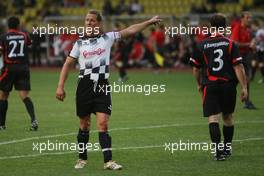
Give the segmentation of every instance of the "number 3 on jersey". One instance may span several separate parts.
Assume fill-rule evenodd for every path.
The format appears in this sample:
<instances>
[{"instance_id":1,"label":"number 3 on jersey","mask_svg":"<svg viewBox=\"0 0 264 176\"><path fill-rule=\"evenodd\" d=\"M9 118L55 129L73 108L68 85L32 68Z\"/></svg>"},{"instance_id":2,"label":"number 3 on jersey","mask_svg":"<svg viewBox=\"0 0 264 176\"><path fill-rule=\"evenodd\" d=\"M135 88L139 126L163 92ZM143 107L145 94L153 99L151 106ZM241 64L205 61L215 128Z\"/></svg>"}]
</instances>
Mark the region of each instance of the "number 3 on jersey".
<instances>
[{"instance_id":1,"label":"number 3 on jersey","mask_svg":"<svg viewBox=\"0 0 264 176\"><path fill-rule=\"evenodd\" d=\"M221 58L223 55L223 50L221 49L216 49L215 51L214 49L214 54L218 54L218 55L215 59L214 57L214 62L218 63L218 67L213 67L212 70L215 71L219 71L223 68L224 62Z\"/></svg>"},{"instance_id":2,"label":"number 3 on jersey","mask_svg":"<svg viewBox=\"0 0 264 176\"><path fill-rule=\"evenodd\" d=\"M24 40L20 40L16 41L17 40L13 40L9 42L9 46L11 46L11 50L8 55L9 58L18 57L23 57L24 55ZM18 51L17 49L17 47L19 47ZM17 52L19 53L14 53L16 52L19 51Z\"/></svg>"}]
</instances>

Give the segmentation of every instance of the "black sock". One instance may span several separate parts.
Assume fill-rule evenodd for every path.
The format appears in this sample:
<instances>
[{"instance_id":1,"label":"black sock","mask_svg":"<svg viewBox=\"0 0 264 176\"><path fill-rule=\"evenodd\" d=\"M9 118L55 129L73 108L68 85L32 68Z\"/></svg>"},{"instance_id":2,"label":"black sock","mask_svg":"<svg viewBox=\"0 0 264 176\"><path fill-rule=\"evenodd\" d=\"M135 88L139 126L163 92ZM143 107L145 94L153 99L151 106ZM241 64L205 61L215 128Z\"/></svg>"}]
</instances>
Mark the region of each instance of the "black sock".
<instances>
[{"instance_id":1,"label":"black sock","mask_svg":"<svg viewBox=\"0 0 264 176\"><path fill-rule=\"evenodd\" d=\"M257 65L256 67L252 67L252 71L251 75L252 73L251 80L255 80L254 79L257 69Z\"/></svg>"},{"instance_id":2,"label":"black sock","mask_svg":"<svg viewBox=\"0 0 264 176\"><path fill-rule=\"evenodd\" d=\"M31 123L32 122L35 120L36 120L34 109L34 107L33 103L29 97L26 97L23 101L26 107L28 113L31 119Z\"/></svg>"},{"instance_id":3,"label":"black sock","mask_svg":"<svg viewBox=\"0 0 264 176\"><path fill-rule=\"evenodd\" d=\"M84 131L80 129L79 130L77 137L78 144L79 150L79 159L86 160L87 160L88 156L87 158L87 150L86 146L89 140L89 131Z\"/></svg>"},{"instance_id":4,"label":"black sock","mask_svg":"<svg viewBox=\"0 0 264 176\"><path fill-rule=\"evenodd\" d=\"M8 108L8 101L6 100L0 100L0 126L5 126L6 117L6 113Z\"/></svg>"},{"instance_id":5,"label":"black sock","mask_svg":"<svg viewBox=\"0 0 264 176\"><path fill-rule=\"evenodd\" d=\"M219 126L219 123L215 123L216 122L212 123L209 123L209 130L212 143L214 143L216 146L216 151L218 154L218 146L221 141L221 134Z\"/></svg>"},{"instance_id":6,"label":"black sock","mask_svg":"<svg viewBox=\"0 0 264 176\"><path fill-rule=\"evenodd\" d=\"M121 67L119 71L119 74L122 79L125 77L126 77L127 73L126 74L126 69L123 67Z\"/></svg>"},{"instance_id":7,"label":"black sock","mask_svg":"<svg viewBox=\"0 0 264 176\"><path fill-rule=\"evenodd\" d=\"M227 144L231 146L232 141L234 132L234 126L223 126L224 143L225 147L226 148L227 148Z\"/></svg>"},{"instance_id":8,"label":"black sock","mask_svg":"<svg viewBox=\"0 0 264 176\"><path fill-rule=\"evenodd\" d=\"M112 153L111 142L111 138L109 134L107 133L109 132L99 132L99 142L101 146L104 157L104 163L108 162L108 161L112 160Z\"/></svg>"},{"instance_id":9,"label":"black sock","mask_svg":"<svg viewBox=\"0 0 264 176\"><path fill-rule=\"evenodd\" d=\"M259 70L261 71L262 79L264 79L264 67L263 67Z\"/></svg>"}]
</instances>

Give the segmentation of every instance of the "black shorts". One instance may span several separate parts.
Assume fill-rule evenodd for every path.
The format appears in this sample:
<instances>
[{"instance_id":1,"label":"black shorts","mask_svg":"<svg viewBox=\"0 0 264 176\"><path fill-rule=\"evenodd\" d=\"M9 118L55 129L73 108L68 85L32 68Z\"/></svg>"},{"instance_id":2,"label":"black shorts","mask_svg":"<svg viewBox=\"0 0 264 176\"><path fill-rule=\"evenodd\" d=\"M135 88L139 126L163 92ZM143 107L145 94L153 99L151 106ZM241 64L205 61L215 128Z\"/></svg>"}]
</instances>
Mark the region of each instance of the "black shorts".
<instances>
[{"instance_id":1,"label":"black shorts","mask_svg":"<svg viewBox=\"0 0 264 176\"><path fill-rule=\"evenodd\" d=\"M252 77L252 68L251 63L253 56L252 58L252 53L246 53L248 54L244 54L242 55L243 61L242 61L245 71L247 77L250 78Z\"/></svg>"},{"instance_id":2,"label":"black shorts","mask_svg":"<svg viewBox=\"0 0 264 176\"><path fill-rule=\"evenodd\" d=\"M28 91L31 89L30 82L30 71L28 70L11 70L7 67L4 67L1 72L0 81L0 90L4 91L5 92L10 92L12 89L14 84L15 89L18 90L23 90Z\"/></svg>"},{"instance_id":3,"label":"black shorts","mask_svg":"<svg viewBox=\"0 0 264 176\"><path fill-rule=\"evenodd\" d=\"M108 80L104 79L103 80L99 80L95 83L87 77L86 77L79 79L76 94L76 112L77 116L82 117L84 117L92 113L100 112L105 113L109 115L111 115L112 107L111 94L105 90L108 89L108 84L109 86Z\"/></svg>"},{"instance_id":4,"label":"black shorts","mask_svg":"<svg viewBox=\"0 0 264 176\"><path fill-rule=\"evenodd\" d=\"M237 95L236 87L237 83L230 82L228 83L223 83L211 84L204 87L203 100L203 109L204 117L208 117L212 115L217 115L215 114L223 113L223 115L230 114L234 112L236 103L236 93Z\"/></svg>"},{"instance_id":5,"label":"black shorts","mask_svg":"<svg viewBox=\"0 0 264 176\"><path fill-rule=\"evenodd\" d=\"M263 52L259 51L256 53L256 58L258 62L263 63L264 61L264 50Z\"/></svg>"}]
</instances>

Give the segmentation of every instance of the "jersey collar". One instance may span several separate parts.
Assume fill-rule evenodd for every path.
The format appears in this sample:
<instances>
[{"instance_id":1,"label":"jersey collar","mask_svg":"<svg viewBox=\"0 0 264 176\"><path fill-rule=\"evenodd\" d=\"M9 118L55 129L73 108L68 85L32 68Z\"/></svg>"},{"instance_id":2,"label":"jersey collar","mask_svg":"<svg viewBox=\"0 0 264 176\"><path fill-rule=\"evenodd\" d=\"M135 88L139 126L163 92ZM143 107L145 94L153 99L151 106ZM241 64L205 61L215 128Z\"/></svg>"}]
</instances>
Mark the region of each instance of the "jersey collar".
<instances>
[{"instance_id":1,"label":"jersey collar","mask_svg":"<svg viewBox=\"0 0 264 176\"><path fill-rule=\"evenodd\" d=\"M8 32L18 32L20 30L16 29L8 29Z\"/></svg>"},{"instance_id":2,"label":"jersey collar","mask_svg":"<svg viewBox=\"0 0 264 176\"><path fill-rule=\"evenodd\" d=\"M219 37L224 37L224 35L217 33L213 35L212 33L210 36L210 38Z\"/></svg>"},{"instance_id":3,"label":"jersey collar","mask_svg":"<svg viewBox=\"0 0 264 176\"><path fill-rule=\"evenodd\" d=\"M86 36L86 35L81 38L83 39L90 39L99 38L104 34L98 34L100 35L92 36Z\"/></svg>"}]
</instances>

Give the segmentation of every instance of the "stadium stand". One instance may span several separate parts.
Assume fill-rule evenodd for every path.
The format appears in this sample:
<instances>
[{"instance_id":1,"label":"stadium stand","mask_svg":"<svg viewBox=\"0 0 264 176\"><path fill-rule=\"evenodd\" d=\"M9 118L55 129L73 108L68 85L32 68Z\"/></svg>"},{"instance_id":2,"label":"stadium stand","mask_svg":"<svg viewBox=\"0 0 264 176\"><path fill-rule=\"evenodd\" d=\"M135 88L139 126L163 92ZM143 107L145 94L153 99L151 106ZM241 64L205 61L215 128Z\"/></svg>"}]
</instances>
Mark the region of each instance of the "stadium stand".
<instances>
[{"instance_id":1,"label":"stadium stand","mask_svg":"<svg viewBox=\"0 0 264 176\"><path fill-rule=\"evenodd\" d=\"M207 18L210 13L219 12L229 15L231 22L232 17L244 10L254 10L255 13L262 11L261 1L255 0L220 0L216 1L208 0L153 0L123 0L123 5L121 0L60 0L56 1L48 0L18 0L14 1L0 1L1 13L1 20L10 14L15 14L20 16L23 30L31 32L33 25L43 26L49 23L52 25L58 24L62 26L66 26L70 24L77 26L82 25L82 16L90 9L97 9L101 10L107 19L106 30L110 30L114 29L118 22L123 27L127 26L127 19L138 21L145 19L157 14L163 16L165 24L174 25L181 23L185 24L190 23L197 25L205 25L202 20ZM63 62L63 58L68 51L61 51L61 58L56 58L56 52L61 46L56 44L61 42L54 41L63 38L67 44L74 41L65 39L65 36L46 36L46 39L41 39L42 43L41 43L43 54L47 53L45 58L49 59L43 63L56 63L59 59L59 65ZM176 58L172 61L168 61L170 66L181 66L188 62L183 60L193 52L190 46L194 46L196 41L200 36L179 36L178 38ZM142 42L144 47L147 49L147 39L150 34L149 30L148 32L144 32ZM165 50L159 49L161 56L165 57L169 54ZM169 43L169 38L165 40L164 47ZM70 46L66 46L67 50L69 50ZM136 51L133 47L131 51ZM68 37L72 39L76 37ZM105 9L109 12L104 12Z\"/></svg>"}]
</instances>

